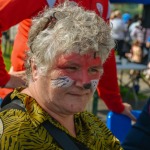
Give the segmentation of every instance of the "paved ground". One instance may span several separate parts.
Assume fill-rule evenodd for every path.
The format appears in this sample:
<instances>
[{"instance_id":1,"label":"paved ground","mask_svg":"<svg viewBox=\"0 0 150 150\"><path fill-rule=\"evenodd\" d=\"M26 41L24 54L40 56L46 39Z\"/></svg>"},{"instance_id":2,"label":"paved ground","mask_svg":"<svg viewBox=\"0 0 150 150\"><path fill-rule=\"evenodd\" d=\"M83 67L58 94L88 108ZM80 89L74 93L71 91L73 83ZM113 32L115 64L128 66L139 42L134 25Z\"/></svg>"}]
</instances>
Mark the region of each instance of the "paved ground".
<instances>
[{"instance_id":1,"label":"paved ground","mask_svg":"<svg viewBox=\"0 0 150 150\"><path fill-rule=\"evenodd\" d=\"M104 122L106 122L106 116L109 110L108 109L102 100L100 100L99 103L99 110L97 115L98 115L100 119ZM138 102L139 103L135 105L135 103L130 101L123 101L126 102L132 105L133 109L141 110L146 102L146 100L142 100Z\"/></svg>"}]
</instances>

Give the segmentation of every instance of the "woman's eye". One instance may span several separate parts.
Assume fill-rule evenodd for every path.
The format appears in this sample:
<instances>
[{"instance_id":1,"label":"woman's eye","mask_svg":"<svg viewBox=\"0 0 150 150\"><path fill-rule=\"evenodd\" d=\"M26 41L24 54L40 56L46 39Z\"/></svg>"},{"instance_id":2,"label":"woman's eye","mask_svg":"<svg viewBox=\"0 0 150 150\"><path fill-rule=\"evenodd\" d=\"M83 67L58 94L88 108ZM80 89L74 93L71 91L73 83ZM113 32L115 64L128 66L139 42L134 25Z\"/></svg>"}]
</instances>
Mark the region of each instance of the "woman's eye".
<instances>
[{"instance_id":1,"label":"woman's eye","mask_svg":"<svg viewBox=\"0 0 150 150\"><path fill-rule=\"evenodd\" d=\"M94 73L100 73L101 71L101 69L99 68L91 68L90 67L89 72Z\"/></svg>"},{"instance_id":2,"label":"woman's eye","mask_svg":"<svg viewBox=\"0 0 150 150\"><path fill-rule=\"evenodd\" d=\"M78 69L78 68L74 66L70 66L65 68L70 71L74 71Z\"/></svg>"}]
</instances>

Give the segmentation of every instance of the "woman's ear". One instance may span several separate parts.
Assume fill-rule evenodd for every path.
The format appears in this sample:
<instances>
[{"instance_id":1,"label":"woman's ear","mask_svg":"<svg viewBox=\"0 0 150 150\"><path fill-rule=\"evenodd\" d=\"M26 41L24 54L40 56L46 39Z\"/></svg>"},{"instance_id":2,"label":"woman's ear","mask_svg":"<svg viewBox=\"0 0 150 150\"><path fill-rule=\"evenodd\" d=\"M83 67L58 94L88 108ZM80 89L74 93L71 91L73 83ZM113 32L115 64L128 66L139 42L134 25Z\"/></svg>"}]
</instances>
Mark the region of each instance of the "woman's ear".
<instances>
[{"instance_id":1,"label":"woman's ear","mask_svg":"<svg viewBox=\"0 0 150 150\"><path fill-rule=\"evenodd\" d=\"M37 65L36 65L34 60L31 60L31 64L32 76L33 81L36 81L38 77L38 72Z\"/></svg>"}]
</instances>

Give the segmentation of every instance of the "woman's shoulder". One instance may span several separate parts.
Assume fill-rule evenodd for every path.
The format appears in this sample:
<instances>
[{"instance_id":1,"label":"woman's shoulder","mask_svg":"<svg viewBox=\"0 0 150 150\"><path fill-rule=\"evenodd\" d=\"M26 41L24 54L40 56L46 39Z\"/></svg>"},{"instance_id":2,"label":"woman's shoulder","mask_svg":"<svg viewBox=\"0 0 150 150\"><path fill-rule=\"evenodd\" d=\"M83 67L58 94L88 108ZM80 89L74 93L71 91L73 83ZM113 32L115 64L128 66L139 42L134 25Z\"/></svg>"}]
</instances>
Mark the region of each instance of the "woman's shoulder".
<instances>
[{"instance_id":1,"label":"woman's shoulder","mask_svg":"<svg viewBox=\"0 0 150 150\"><path fill-rule=\"evenodd\" d=\"M87 111L83 111L85 112L82 112L78 114L77 113L77 118L81 120L85 123L91 125L98 126L96 125L101 125L105 126L105 123L102 121L100 121L102 120L93 114Z\"/></svg>"},{"instance_id":2,"label":"woman's shoulder","mask_svg":"<svg viewBox=\"0 0 150 150\"><path fill-rule=\"evenodd\" d=\"M11 109L6 109L0 112L0 120L6 127L7 125L10 126L12 124L16 124L14 123L18 124L21 124L22 122L26 122L28 117L28 114L27 116L26 112L23 111L18 109L10 108Z\"/></svg>"},{"instance_id":3,"label":"woman's shoulder","mask_svg":"<svg viewBox=\"0 0 150 150\"><path fill-rule=\"evenodd\" d=\"M85 139L90 139L85 141L94 149L96 148L95 145L99 146L98 147L102 149L105 147L107 149L118 150L122 150L122 149L118 140L111 132L106 126L104 122L99 119L101 118L99 118L93 114L89 112L85 111L85 112L80 113L76 115L76 121L75 119L76 127L77 130L79 134L86 137L89 137Z\"/></svg>"},{"instance_id":4,"label":"woman's shoulder","mask_svg":"<svg viewBox=\"0 0 150 150\"><path fill-rule=\"evenodd\" d=\"M22 124L26 122L28 117L27 117L26 113L21 110L15 109L5 109L7 110L2 110L4 111L0 112L0 138L3 138L1 137L5 138L6 133L8 134L7 137L10 135L10 137L13 133L13 135L17 135L19 130L21 129L19 128L23 125Z\"/></svg>"}]
</instances>

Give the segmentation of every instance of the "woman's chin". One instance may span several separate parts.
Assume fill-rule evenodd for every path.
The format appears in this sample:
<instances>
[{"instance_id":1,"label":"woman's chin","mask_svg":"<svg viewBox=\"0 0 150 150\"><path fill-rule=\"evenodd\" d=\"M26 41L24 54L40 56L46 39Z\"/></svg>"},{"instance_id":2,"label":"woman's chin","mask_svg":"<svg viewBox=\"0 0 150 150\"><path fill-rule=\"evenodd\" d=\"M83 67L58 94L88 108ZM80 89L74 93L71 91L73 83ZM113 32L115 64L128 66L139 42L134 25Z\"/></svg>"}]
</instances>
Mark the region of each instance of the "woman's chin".
<instances>
[{"instance_id":1,"label":"woman's chin","mask_svg":"<svg viewBox=\"0 0 150 150\"><path fill-rule=\"evenodd\" d=\"M85 111L85 107L81 106L83 107L79 106L81 107L75 107L70 109L70 111L74 112L75 113L79 113Z\"/></svg>"}]
</instances>

